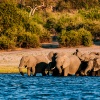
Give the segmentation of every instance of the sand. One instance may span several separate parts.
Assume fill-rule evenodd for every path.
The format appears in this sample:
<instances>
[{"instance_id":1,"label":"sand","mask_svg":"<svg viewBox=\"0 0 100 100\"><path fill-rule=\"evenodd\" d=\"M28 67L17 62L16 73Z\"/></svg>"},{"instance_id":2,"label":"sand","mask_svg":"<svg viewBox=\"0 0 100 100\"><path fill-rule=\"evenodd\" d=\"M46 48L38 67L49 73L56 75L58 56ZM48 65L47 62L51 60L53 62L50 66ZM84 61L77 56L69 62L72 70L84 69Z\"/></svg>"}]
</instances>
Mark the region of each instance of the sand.
<instances>
[{"instance_id":1,"label":"sand","mask_svg":"<svg viewBox=\"0 0 100 100\"><path fill-rule=\"evenodd\" d=\"M41 48L33 49L35 48L29 49L22 49L12 50L8 51L10 50L6 51L0 51L0 66L11 66L18 67L20 60L22 56L31 55L35 56L38 55L45 55L46 56L50 51L59 52L63 52L69 54L73 54L71 53L75 52L76 49L78 49L83 53L98 52L100 52L100 46L98 45L94 45L90 47L80 47L66 48Z\"/></svg>"}]
</instances>

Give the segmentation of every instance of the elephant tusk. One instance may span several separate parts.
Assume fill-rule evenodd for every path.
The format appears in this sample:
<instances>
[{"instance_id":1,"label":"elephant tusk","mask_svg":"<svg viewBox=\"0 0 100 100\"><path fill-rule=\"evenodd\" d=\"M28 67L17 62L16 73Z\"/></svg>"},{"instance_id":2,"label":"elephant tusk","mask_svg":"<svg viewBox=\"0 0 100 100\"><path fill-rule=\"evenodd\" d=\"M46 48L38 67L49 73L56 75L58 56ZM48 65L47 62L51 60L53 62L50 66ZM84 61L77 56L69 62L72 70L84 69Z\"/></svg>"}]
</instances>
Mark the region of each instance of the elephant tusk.
<instances>
[{"instance_id":1,"label":"elephant tusk","mask_svg":"<svg viewBox=\"0 0 100 100\"><path fill-rule=\"evenodd\" d=\"M50 69L53 70L57 67L53 67L53 68Z\"/></svg>"}]
</instances>

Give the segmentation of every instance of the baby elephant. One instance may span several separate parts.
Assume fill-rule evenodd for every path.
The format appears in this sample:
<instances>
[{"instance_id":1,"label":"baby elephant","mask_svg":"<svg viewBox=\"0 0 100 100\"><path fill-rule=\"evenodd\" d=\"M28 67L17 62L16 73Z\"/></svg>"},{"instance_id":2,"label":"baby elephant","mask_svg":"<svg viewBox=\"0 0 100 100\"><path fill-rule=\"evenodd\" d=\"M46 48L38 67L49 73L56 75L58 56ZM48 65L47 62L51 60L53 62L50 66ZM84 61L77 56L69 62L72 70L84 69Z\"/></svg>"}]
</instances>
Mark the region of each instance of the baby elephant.
<instances>
[{"instance_id":1,"label":"baby elephant","mask_svg":"<svg viewBox=\"0 0 100 100\"><path fill-rule=\"evenodd\" d=\"M48 63L49 63L48 59L44 56L42 55L38 55L40 56L23 56L20 61L19 68L18 66L19 70L19 73L20 71L21 75L24 75L22 69L24 67L28 68L27 69L27 73L29 77L31 74L34 76L37 74L35 73L42 73L42 76L45 76L46 74L45 69L49 69L46 67L48 67Z\"/></svg>"}]
</instances>

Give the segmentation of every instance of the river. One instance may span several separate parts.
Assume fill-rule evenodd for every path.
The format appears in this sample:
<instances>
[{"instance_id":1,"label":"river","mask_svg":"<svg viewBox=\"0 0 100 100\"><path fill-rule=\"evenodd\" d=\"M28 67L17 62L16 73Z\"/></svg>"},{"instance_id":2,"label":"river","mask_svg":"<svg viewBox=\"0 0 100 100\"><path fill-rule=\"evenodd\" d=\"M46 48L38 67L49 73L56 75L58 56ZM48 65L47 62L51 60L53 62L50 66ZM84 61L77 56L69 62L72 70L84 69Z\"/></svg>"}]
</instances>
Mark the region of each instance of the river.
<instances>
[{"instance_id":1,"label":"river","mask_svg":"<svg viewBox=\"0 0 100 100\"><path fill-rule=\"evenodd\" d=\"M93 77L83 76L85 77L77 76L60 77L48 76L42 76L39 74L36 75L38 76L34 76L28 77L25 73L25 76L21 76L20 74L0 74L0 100L100 100L100 77Z\"/></svg>"}]
</instances>

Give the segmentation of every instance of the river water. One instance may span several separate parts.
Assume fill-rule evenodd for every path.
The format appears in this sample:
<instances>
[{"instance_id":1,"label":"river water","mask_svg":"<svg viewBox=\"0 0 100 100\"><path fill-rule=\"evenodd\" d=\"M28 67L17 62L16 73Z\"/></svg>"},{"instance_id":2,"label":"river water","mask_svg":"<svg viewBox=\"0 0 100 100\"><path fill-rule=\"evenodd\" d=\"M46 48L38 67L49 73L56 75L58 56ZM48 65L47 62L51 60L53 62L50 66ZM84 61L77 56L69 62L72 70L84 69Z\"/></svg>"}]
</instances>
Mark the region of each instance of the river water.
<instances>
[{"instance_id":1,"label":"river water","mask_svg":"<svg viewBox=\"0 0 100 100\"><path fill-rule=\"evenodd\" d=\"M28 77L27 75L23 76L22 76L19 74L0 74L0 100L100 100L100 77L89 77L87 76L83 77L79 76L79 77L74 76L62 77L44 76L39 75L35 76Z\"/></svg>"}]
</instances>

